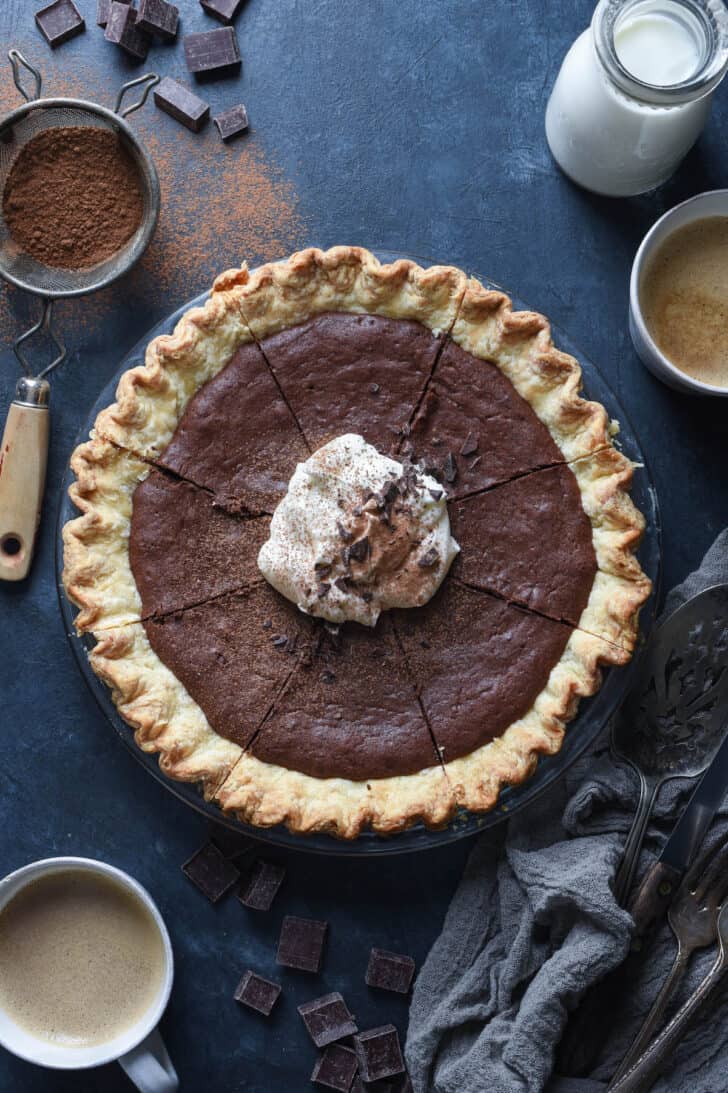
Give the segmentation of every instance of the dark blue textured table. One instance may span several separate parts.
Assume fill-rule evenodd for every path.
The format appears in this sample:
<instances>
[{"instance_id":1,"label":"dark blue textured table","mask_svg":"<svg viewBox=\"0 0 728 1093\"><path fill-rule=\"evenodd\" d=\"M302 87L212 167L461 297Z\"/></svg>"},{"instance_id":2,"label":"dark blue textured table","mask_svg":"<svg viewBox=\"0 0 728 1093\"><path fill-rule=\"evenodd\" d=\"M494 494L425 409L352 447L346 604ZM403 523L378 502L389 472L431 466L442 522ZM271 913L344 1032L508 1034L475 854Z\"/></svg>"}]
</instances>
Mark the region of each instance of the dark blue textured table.
<instances>
[{"instance_id":1,"label":"dark blue textured table","mask_svg":"<svg viewBox=\"0 0 728 1093\"><path fill-rule=\"evenodd\" d=\"M0 808L0 870L4 873L40 856L73 853L102 857L130 871L150 889L168 920L177 959L176 985L163 1030L186 1090L284 1093L305 1090L315 1054L294 1008L299 1002L336 988L344 991L363 1028L393 1019L405 1031L407 1002L368 991L362 980L370 945L410 952L421 962L438 930L469 847L461 843L418 856L368 862L313 859L297 852L275 853L288 867L286 885L271 913L257 916L230 899L213 909L182 876L179 865L206 837L205 822L144 774L100 715L77 672L60 620L53 578L54 521L59 483L79 426L123 354L153 323L205 288L215 273L246 258L253 264L310 243L358 242L436 257L483 271L559 322L603 369L629 412L650 457L663 508L666 584L671 585L696 564L728 516L725 404L679 396L652 379L635 358L626 327L627 281L632 256L644 231L663 210L694 192L726 184L728 94L721 88L710 126L675 178L655 194L632 200L597 199L570 186L550 160L542 129L546 99L561 57L592 14L589 0L487 5L470 0L310 0L249 0L236 22L244 60L242 76L203 87L214 108L245 100L253 127L244 141L225 149L212 126L196 138L148 105L133 120L159 162L165 204L157 236L138 271L99 296L58 306L70 356L53 380L53 427L47 497L35 568L27 583L0 588ZM95 22L95 0L77 0L87 22L86 34L51 52L34 27L31 4L1 0L0 43L18 46L43 69L47 94L76 94L110 104L122 80L150 69L186 78L181 46L155 47L144 66L134 66L105 41ZM274 963L275 940L284 911L330 919L331 936L324 974L318 979L280 973ZM38 1070L1 1053L1 1091L128 1090L130 1084L116 1067L73 1076ZM0 406L12 396L17 367L8 346L38 305L3 286L0 296ZM283 981L286 994L268 1023L230 1001L238 977L249 966ZM184 30L214 28L195 0L180 0ZM8 69L0 66L0 110L19 103Z\"/></svg>"}]
</instances>

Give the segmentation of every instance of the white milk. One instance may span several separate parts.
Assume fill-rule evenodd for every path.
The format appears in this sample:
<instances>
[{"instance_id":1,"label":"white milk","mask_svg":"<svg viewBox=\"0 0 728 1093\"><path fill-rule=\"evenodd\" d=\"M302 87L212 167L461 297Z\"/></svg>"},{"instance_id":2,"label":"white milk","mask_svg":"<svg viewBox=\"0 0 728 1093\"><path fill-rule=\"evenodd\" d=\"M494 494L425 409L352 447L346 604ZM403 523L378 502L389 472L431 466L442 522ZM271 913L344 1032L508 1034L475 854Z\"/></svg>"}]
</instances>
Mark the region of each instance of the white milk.
<instances>
[{"instance_id":1,"label":"white milk","mask_svg":"<svg viewBox=\"0 0 728 1093\"><path fill-rule=\"evenodd\" d=\"M688 0L688 7L671 0L600 0L591 27L576 40L565 57L546 109L546 136L554 158L572 180L598 193L619 197L645 192L667 180L702 131L710 110L712 92L724 74L728 55L728 13L722 3L711 0ZM707 3L718 12L712 23L700 18L700 7Z\"/></svg>"}]
</instances>

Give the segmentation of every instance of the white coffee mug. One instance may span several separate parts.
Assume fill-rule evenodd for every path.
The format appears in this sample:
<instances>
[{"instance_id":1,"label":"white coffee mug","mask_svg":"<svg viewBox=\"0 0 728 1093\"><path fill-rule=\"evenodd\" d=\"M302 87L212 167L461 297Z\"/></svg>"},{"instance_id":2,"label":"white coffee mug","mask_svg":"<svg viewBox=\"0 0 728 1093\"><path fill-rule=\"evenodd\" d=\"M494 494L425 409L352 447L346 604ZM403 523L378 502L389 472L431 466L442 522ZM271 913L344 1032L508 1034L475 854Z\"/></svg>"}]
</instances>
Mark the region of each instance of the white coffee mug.
<instances>
[{"instance_id":1,"label":"white coffee mug","mask_svg":"<svg viewBox=\"0 0 728 1093\"><path fill-rule=\"evenodd\" d=\"M164 973L156 996L146 1012L137 1022L109 1041L92 1046L71 1047L41 1039L20 1026L0 1006L0 1044L19 1057L42 1066L60 1069L83 1069L117 1061L142 1093L174 1093L180 1087L177 1075L158 1031L157 1026L169 1000L173 979L173 956L169 935L160 913L148 892L128 874L103 862L79 857L57 857L34 862L6 876L0 883L0 911L25 887L45 875L72 870L85 870L110 878L137 897L149 911L157 927L164 949Z\"/></svg>"},{"instance_id":2,"label":"white coffee mug","mask_svg":"<svg viewBox=\"0 0 728 1093\"><path fill-rule=\"evenodd\" d=\"M644 237L633 262L630 281L629 329L634 347L643 363L654 375L673 388L685 392L722 397L728 397L728 388L709 384L687 374L674 365L659 348L653 338L644 319L641 303L642 277L648 261L657 249L672 233L686 225L710 217L728 217L728 189L701 192L672 208L656 221Z\"/></svg>"}]
</instances>

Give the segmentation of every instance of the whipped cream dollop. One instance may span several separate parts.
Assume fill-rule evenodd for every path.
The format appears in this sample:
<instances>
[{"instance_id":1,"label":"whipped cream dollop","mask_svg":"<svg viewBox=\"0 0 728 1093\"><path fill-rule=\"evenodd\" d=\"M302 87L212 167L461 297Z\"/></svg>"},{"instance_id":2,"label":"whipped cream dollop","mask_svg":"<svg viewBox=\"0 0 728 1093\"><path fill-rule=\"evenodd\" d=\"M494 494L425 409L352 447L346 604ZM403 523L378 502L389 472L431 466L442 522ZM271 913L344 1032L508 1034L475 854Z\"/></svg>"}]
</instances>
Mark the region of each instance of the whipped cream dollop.
<instances>
[{"instance_id":1,"label":"whipped cream dollop","mask_svg":"<svg viewBox=\"0 0 728 1093\"><path fill-rule=\"evenodd\" d=\"M382 454L357 434L343 434L317 450L306 462L298 464L286 492L271 519L270 536L258 554L258 567L271 585L303 611L337 624L350 620L374 627L381 612L394 607L406 608L424 605L436 592L460 548L451 535L446 492L437 480Z\"/></svg>"}]
</instances>

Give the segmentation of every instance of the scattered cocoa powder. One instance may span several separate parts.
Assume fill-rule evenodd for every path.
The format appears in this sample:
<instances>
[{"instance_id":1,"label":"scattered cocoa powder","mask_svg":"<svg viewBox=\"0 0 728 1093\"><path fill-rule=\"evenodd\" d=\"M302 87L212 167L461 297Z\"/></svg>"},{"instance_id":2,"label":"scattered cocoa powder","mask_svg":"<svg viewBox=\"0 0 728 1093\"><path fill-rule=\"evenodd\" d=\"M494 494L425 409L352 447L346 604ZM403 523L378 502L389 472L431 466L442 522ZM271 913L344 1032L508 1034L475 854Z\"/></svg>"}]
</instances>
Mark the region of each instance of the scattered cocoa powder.
<instances>
[{"instance_id":1,"label":"scattered cocoa powder","mask_svg":"<svg viewBox=\"0 0 728 1093\"><path fill-rule=\"evenodd\" d=\"M135 131L158 167L162 194L160 217L151 245L120 288L118 283L89 296L63 301L58 305L59 320L67 337L69 354L82 345L97 343L109 323L117 323L120 316L141 316L148 327L209 286L217 273L247 260L250 266L284 256L305 244L310 235L294 187L255 133L234 145L224 147L213 130L197 134L161 124L156 111L147 107L133 115ZM77 56L65 71L60 58L54 73L54 93L105 103L109 97L108 72L98 65ZM8 284L0 294L0 336L7 341L36 318L37 303L26 293ZM0 73L0 115L18 106L18 94L9 75ZM129 342L138 331L137 326L130 332Z\"/></svg>"},{"instance_id":2,"label":"scattered cocoa powder","mask_svg":"<svg viewBox=\"0 0 728 1093\"><path fill-rule=\"evenodd\" d=\"M45 265L70 269L88 268L111 257L128 241L140 225L143 214L143 196L137 167L116 133L95 126L52 127L40 132L24 145L10 169L3 192L3 215L12 238L21 249Z\"/></svg>"}]
</instances>

